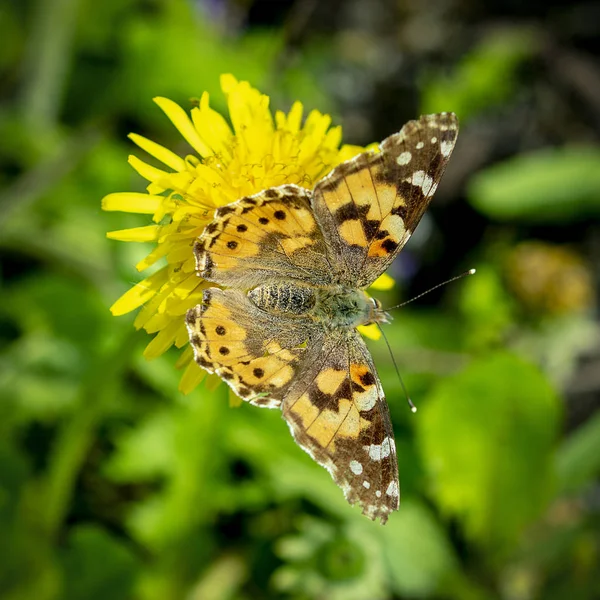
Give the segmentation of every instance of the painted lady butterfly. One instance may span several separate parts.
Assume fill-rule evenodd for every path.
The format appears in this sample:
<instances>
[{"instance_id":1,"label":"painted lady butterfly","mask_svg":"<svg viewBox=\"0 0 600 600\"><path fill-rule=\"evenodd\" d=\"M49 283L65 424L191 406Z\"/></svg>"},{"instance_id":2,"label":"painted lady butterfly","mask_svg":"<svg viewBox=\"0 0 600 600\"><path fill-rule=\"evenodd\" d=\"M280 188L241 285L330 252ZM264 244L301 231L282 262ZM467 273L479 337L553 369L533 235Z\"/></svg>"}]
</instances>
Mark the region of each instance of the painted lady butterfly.
<instances>
[{"instance_id":1,"label":"painted lady butterfly","mask_svg":"<svg viewBox=\"0 0 600 600\"><path fill-rule=\"evenodd\" d=\"M202 304L188 311L186 320L197 363L224 379L239 396L257 406L280 407L297 443L330 472L350 503L358 502L367 516L385 523L390 512L399 507L399 482L393 431L383 390L371 356L356 327L364 324L386 322L387 316L378 302L363 292L390 265L414 231L435 192L455 144L458 132L458 120L452 112L424 116L403 126L402 130L381 142L379 152L367 151L336 167L310 190L292 184L271 188L219 209L194 246L199 276L225 287L205 289Z\"/></svg>"}]
</instances>

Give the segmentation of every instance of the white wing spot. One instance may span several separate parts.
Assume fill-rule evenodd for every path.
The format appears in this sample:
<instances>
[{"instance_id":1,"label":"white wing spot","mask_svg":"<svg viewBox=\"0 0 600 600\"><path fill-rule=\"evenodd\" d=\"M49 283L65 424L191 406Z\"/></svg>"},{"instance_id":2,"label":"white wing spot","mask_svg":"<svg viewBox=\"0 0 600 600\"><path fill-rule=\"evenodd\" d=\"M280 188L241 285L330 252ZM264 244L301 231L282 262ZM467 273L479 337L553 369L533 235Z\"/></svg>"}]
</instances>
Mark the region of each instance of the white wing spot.
<instances>
[{"instance_id":1,"label":"white wing spot","mask_svg":"<svg viewBox=\"0 0 600 600\"><path fill-rule=\"evenodd\" d=\"M390 437L386 437L380 445L372 444L364 449L368 450L370 458L375 461L379 461L389 456L394 445L394 441Z\"/></svg>"},{"instance_id":2,"label":"white wing spot","mask_svg":"<svg viewBox=\"0 0 600 600\"><path fill-rule=\"evenodd\" d=\"M424 146L424 142L421 141L416 144L416 149L422 149Z\"/></svg>"},{"instance_id":3,"label":"white wing spot","mask_svg":"<svg viewBox=\"0 0 600 600\"><path fill-rule=\"evenodd\" d=\"M369 489L370 487L370 483L367 481L363 481L363 483L362 484L365 489Z\"/></svg>"},{"instance_id":4,"label":"white wing spot","mask_svg":"<svg viewBox=\"0 0 600 600\"><path fill-rule=\"evenodd\" d=\"M438 184L436 183L432 185L427 195L428 197L433 196L436 190L437 190Z\"/></svg>"},{"instance_id":5,"label":"white wing spot","mask_svg":"<svg viewBox=\"0 0 600 600\"><path fill-rule=\"evenodd\" d=\"M431 143L433 144L437 143L437 136L436 138L435 136L431 138Z\"/></svg>"},{"instance_id":6,"label":"white wing spot","mask_svg":"<svg viewBox=\"0 0 600 600\"><path fill-rule=\"evenodd\" d=\"M444 142L441 142L441 152L444 157L448 157L452 151L454 144L453 142L446 141L442 141Z\"/></svg>"},{"instance_id":7,"label":"white wing spot","mask_svg":"<svg viewBox=\"0 0 600 600\"><path fill-rule=\"evenodd\" d=\"M407 164L411 161L412 157L411 153L407 151L404 151L397 157L396 161L398 165L403 166Z\"/></svg>"},{"instance_id":8,"label":"white wing spot","mask_svg":"<svg viewBox=\"0 0 600 600\"><path fill-rule=\"evenodd\" d=\"M397 497L399 494L398 484L397 481L391 481L386 491L386 495Z\"/></svg>"},{"instance_id":9,"label":"white wing spot","mask_svg":"<svg viewBox=\"0 0 600 600\"><path fill-rule=\"evenodd\" d=\"M363 471L363 467L361 463L355 460L351 460L353 461L350 461L350 468L352 472L356 475L360 475Z\"/></svg>"},{"instance_id":10,"label":"white wing spot","mask_svg":"<svg viewBox=\"0 0 600 600\"><path fill-rule=\"evenodd\" d=\"M430 192L433 182L432 178L427 175L424 171L417 171L413 173L411 182L413 186L421 187L424 195L428 196Z\"/></svg>"},{"instance_id":11,"label":"white wing spot","mask_svg":"<svg viewBox=\"0 0 600 600\"><path fill-rule=\"evenodd\" d=\"M375 493L376 497L378 498L382 497L380 496L382 495L380 490L377 490Z\"/></svg>"}]
</instances>

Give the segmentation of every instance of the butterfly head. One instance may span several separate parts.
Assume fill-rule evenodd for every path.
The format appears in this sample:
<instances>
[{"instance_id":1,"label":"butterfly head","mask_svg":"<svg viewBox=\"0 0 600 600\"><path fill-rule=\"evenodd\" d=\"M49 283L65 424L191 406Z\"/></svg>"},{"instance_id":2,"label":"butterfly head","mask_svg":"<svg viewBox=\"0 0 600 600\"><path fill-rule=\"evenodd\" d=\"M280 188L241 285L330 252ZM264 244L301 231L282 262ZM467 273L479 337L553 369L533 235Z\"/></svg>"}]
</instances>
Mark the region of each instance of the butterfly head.
<instances>
[{"instance_id":1,"label":"butterfly head","mask_svg":"<svg viewBox=\"0 0 600 600\"><path fill-rule=\"evenodd\" d=\"M374 323L389 323L392 319L391 315L384 310L380 301L375 298L369 297L369 319L367 323L364 324L368 325Z\"/></svg>"}]
</instances>

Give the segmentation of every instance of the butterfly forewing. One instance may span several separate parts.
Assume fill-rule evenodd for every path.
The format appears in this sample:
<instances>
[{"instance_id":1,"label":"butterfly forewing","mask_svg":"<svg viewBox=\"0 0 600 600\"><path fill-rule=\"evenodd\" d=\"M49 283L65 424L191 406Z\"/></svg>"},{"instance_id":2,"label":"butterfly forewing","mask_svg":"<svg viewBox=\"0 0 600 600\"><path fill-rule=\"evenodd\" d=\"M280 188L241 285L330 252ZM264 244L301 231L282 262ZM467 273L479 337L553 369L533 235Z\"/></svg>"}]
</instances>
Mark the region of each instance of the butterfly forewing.
<instances>
[{"instance_id":1,"label":"butterfly forewing","mask_svg":"<svg viewBox=\"0 0 600 600\"><path fill-rule=\"evenodd\" d=\"M323 230L325 239L336 258L335 263L340 266L343 281L361 287L366 287L381 275L398 254L418 224L436 190L456 141L459 126L455 115L447 113L422 117L405 125L400 132L389 137L380 144L380 153L366 152L340 165L316 185L312 202L315 214Z\"/></svg>"},{"instance_id":2,"label":"butterfly forewing","mask_svg":"<svg viewBox=\"0 0 600 600\"><path fill-rule=\"evenodd\" d=\"M206 279L223 285L247 289L266 282L296 280L318 284L328 280L332 271L326 255L327 249L310 205L311 191L292 184L268 189L218 209L212 223L208 225L194 246L199 274Z\"/></svg>"}]
</instances>

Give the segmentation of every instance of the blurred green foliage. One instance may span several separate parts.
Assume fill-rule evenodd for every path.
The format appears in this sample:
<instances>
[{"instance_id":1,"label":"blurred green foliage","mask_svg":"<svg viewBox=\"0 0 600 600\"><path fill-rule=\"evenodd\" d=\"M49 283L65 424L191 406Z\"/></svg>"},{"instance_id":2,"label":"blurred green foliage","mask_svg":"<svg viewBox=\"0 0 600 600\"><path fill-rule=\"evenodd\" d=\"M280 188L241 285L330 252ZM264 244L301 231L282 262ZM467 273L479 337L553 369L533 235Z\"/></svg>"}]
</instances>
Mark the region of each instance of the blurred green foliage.
<instances>
[{"instance_id":1,"label":"blurred green foliage","mask_svg":"<svg viewBox=\"0 0 600 600\"><path fill-rule=\"evenodd\" d=\"M600 214L600 151L596 148L567 148L540 151L534 154L520 156L499 164L478 174L471 182L469 189L470 199L476 208L493 219L504 220L516 219L536 223L564 223L575 220L583 220Z\"/></svg>"},{"instance_id":2,"label":"blurred green foliage","mask_svg":"<svg viewBox=\"0 0 600 600\"><path fill-rule=\"evenodd\" d=\"M405 407L402 389L383 343L370 343L388 397L396 434L404 502L383 528L348 505L328 474L295 445L277 411L229 407L225 385L212 391L203 386L186 398L177 392L176 354L148 363L141 356L148 337L133 330L131 317L111 318L108 306L141 276L132 267L147 251L143 247L106 241L107 230L143 225L143 218L100 211L100 199L109 192L142 189L143 183L127 166L127 132L134 130L176 150L189 151L150 99L157 94L187 105L207 89L216 108L225 108L217 86L221 72L231 72L270 93L273 107L287 108L296 97L307 106L346 114L348 139L355 141L369 114L356 118L360 89L342 68L360 69L355 81L379 90L396 75L390 70L374 85L374 64L345 58L343 42L296 31L303 14L296 3L285 25L238 15L258 3L111 0L5 2L0 9L0 71L4 100L0 108L0 289L0 389L2 393L0 432L0 596L8 600L113 599L346 598L360 600L396 598L592 598L600 596L597 478L600 467L600 420L589 411L575 418L569 387L598 394L597 379L578 368L598 342L598 319L573 304L568 315L530 309L506 282L514 242L532 235L572 243L577 254L580 231L563 228L564 222L591 228L599 199L597 142L564 139L564 148L503 151L505 160L468 168L458 147L454 161L468 172L468 181L453 185L451 206L475 233L457 250L456 221L440 219L423 248L409 246L403 253L427 272L438 259L448 271L436 270L433 282L475 265L480 273L445 289L429 303L405 307L385 331L419 411L414 417ZM517 25L483 33L439 68L406 43L403 52L423 70L413 88L423 110L455 110L467 122L493 122L495 111L518 105L530 90L523 74L537 54L541 35ZM380 297L389 306L420 290L402 267L394 273L401 285ZM386 37L363 33L375 51L391 52ZM402 117L394 112L385 116L399 125ZM556 228L530 230L531 224Z\"/></svg>"}]
</instances>

